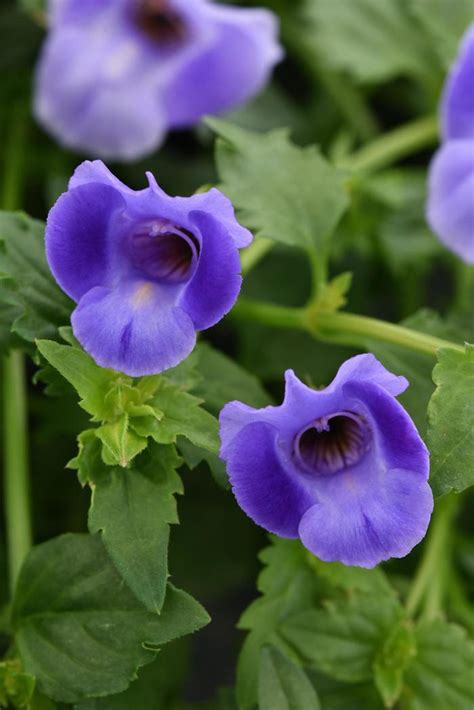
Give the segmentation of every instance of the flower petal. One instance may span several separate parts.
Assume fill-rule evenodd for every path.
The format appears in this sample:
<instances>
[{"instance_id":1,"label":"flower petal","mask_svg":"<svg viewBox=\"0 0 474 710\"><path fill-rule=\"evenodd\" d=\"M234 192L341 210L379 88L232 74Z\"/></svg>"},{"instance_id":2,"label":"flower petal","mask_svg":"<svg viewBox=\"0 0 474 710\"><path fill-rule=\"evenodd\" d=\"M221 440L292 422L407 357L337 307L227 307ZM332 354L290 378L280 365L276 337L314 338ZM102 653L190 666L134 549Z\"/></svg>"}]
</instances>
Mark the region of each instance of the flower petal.
<instances>
[{"instance_id":1,"label":"flower petal","mask_svg":"<svg viewBox=\"0 0 474 710\"><path fill-rule=\"evenodd\" d=\"M278 445L278 432L275 428L264 423L253 423L244 427L234 439L228 453L227 468L234 493L241 508L259 525L269 531L284 537L294 538L298 536L298 525L302 516L315 501L299 481L295 480L288 468L288 462L282 460L283 453Z\"/></svg>"},{"instance_id":2,"label":"flower petal","mask_svg":"<svg viewBox=\"0 0 474 710\"><path fill-rule=\"evenodd\" d=\"M191 126L207 113L220 113L245 101L255 94L265 85L274 66L282 58L282 51L277 41L277 22L275 16L266 10L223 7L208 5L209 21L215 25L215 40L208 50L199 54L183 67L164 92L167 117L171 126ZM206 77L205 83L201 77Z\"/></svg>"},{"instance_id":3,"label":"flower petal","mask_svg":"<svg viewBox=\"0 0 474 710\"><path fill-rule=\"evenodd\" d=\"M189 316L180 308L175 305L177 297L175 288L163 286L147 281L135 281L122 284L117 289L95 288L82 297L71 318L74 333L85 349L99 365L121 371L131 376L139 376L158 373L176 365L187 357L195 345L196 337L193 324Z\"/></svg>"},{"instance_id":4,"label":"flower petal","mask_svg":"<svg viewBox=\"0 0 474 710\"><path fill-rule=\"evenodd\" d=\"M82 186L64 193L58 200L49 213L46 232L46 254L49 265L57 282L70 297L77 301L93 287L106 285L110 276L111 227L114 216L125 208L124 200L116 189L106 185L91 184Z\"/></svg>"},{"instance_id":5,"label":"flower petal","mask_svg":"<svg viewBox=\"0 0 474 710\"><path fill-rule=\"evenodd\" d=\"M436 154L431 164L429 179L429 194L427 208L427 219L431 227L446 247L455 253L467 263L474 264L474 140L453 140L444 145Z\"/></svg>"},{"instance_id":6,"label":"flower petal","mask_svg":"<svg viewBox=\"0 0 474 710\"><path fill-rule=\"evenodd\" d=\"M344 386L343 391L349 409L352 405L353 410L366 415L370 423L378 450L378 454L383 460L383 466L387 469L407 469L427 481L429 474L429 453L412 420L400 403L379 386L368 382L359 382L351 381Z\"/></svg>"},{"instance_id":7,"label":"flower petal","mask_svg":"<svg viewBox=\"0 0 474 710\"><path fill-rule=\"evenodd\" d=\"M433 507L433 496L428 483L411 471L392 469L376 480L371 475L362 488L353 485L354 481L345 473L337 478L338 490L333 489L332 494L319 502L306 512L300 523L299 532L303 544L314 554L324 561L339 561L345 564L370 568L389 558L405 556L421 541L426 533Z\"/></svg>"},{"instance_id":8,"label":"flower petal","mask_svg":"<svg viewBox=\"0 0 474 710\"><path fill-rule=\"evenodd\" d=\"M233 240L224 227L209 214L202 212L193 212L191 216L191 222L194 226L193 232L196 233L196 227L201 234L201 247L197 270L184 291L180 304L192 319L197 330L206 329L218 322L234 305L240 291L242 281L239 254Z\"/></svg>"},{"instance_id":9,"label":"flower petal","mask_svg":"<svg viewBox=\"0 0 474 710\"><path fill-rule=\"evenodd\" d=\"M51 31L45 43L37 70L34 109L38 121L62 140L66 146L98 155L130 160L152 151L162 139L167 127L158 99L159 73L151 79L149 69L152 59L125 30L124 20L111 10L96 17L92 28L66 24Z\"/></svg>"},{"instance_id":10,"label":"flower petal","mask_svg":"<svg viewBox=\"0 0 474 710\"><path fill-rule=\"evenodd\" d=\"M474 27L473 23L464 36L458 57L452 69L444 90L441 109L443 136L444 140L459 139L474 139Z\"/></svg>"}]
</instances>

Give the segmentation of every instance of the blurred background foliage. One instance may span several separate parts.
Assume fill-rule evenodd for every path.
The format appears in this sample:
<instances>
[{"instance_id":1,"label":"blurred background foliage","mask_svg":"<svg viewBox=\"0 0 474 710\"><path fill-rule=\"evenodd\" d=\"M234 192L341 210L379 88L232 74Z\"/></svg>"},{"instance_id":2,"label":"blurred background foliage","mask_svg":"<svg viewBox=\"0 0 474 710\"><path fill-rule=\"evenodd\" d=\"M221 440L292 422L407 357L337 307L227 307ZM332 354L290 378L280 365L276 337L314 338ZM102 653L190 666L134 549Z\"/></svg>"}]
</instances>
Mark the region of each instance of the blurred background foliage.
<instances>
[{"instance_id":1,"label":"blurred background foliage","mask_svg":"<svg viewBox=\"0 0 474 710\"><path fill-rule=\"evenodd\" d=\"M279 14L286 57L275 73L273 82L255 101L228 116L232 122L258 131L287 126L298 144L318 143L324 154L341 163L351 152L386 131L408 121L435 114L443 81L463 30L474 17L474 0L268 0L261 2ZM216 485L205 464L184 474L186 495L179 502L181 525L173 528L170 556L173 581L195 595L210 612L214 622L193 638L170 644L164 652L153 700L143 696L143 708L171 707L177 696L208 708L219 687L233 685L236 659L244 634L234 628L242 611L256 594L255 581L260 566L256 554L266 543L266 535L244 516L229 493ZM436 332L444 327L437 316L426 312L413 316L423 305L446 316L454 300L458 322L466 317L466 294L459 289L458 266L429 231L424 218L426 167L431 153L421 152L370 177L359 176L352 185L352 205L335 234L331 268L335 274L349 270L355 273L349 303L351 310L396 321L412 316L420 329ZM77 433L88 424L72 393L57 397L44 397L42 385L29 384L34 528L37 543L64 531L84 531L89 498L64 464L75 455ZM260 378L272 398L281 399L283 370L291 366L306 382L318 386L330 381L342 361L355 352L350 349L318 343L305 334L276 330L227 318L203 337ZM35 0L3 0L0 9L0 169L3 173L14 109L30 104L35 62L44 36L41 1ZM203 125L193 131L173 133L159 152L134 165L111 165L112 170L135 189L144 186L144 170L153 171L163 188L172 194L189 195L204 184L217 183L211 130ZM30 118L23 175L23 210L43 220L55 199L63 191L74 168L85 156L65 151L39 129ZM310 288L310 275L304 254L278 246L245 279L242 294L293 306L305 304ZM456 550L463 576L474 583L474 545L460 532ZM407 561L395 561L387 565L402 588L416 560L416 554ZM6 599L4 536L0 537L0 598ZM394 349L383 352L381 346L374 351L396 372L401 359ZM331 708L366 707L366 697L361 690L361 702L352 694L350 704L334 704ZM421 356L413 355L409 365L416 374ZM463 522L466 532L473 524L467 517ZM426 402L419 406L424 417ZM252 6L254 2L234 3Z\"/></svg>"}]
</instances>

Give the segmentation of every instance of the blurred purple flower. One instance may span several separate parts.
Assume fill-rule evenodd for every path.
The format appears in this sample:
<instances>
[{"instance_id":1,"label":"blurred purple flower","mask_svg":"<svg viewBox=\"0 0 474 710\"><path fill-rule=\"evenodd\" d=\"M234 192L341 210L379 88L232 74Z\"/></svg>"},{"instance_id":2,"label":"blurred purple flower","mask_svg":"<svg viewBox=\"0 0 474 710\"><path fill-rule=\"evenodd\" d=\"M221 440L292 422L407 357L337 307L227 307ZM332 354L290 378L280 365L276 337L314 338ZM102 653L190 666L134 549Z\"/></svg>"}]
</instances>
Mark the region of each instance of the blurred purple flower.
<instances>
[{"instance_id":1,"label":"blurred purple flower","mask_svg":"<svg viewBox=\"0 0 474 710\"><path fill-rule=\"evenodd\" d=\"M430 168L427 218L431 227L446 247L455 253L468 263L474 264L474 25L471 25L462 42L459 56L450 74L444 90L441 108L441 115L443 144L436 154Z\"/></svg>"},{"instance_id":2,"label":"blurred purple flower","mask_svg":"<svg viewBox=\"0 0 474 710\"><path fill-rule=\"evenodd\" d=\"M36 82L35 112L39 122L65 145L104 157L131 160L150 153L160 144L169 129L192 126L205 114L222 112L243 103L262 89L283 53L277 39L277 19L271 12L263 9L243 9L214 4L207 0L49 0L49 32L38 67Z\"/></svg>"},{"instance_id":3,"label":"blurred purple flower","mask_svg":"<svg viewBox=\"0 0 474 710\"><path fill-rule=\"evenodd\" d=\"M231 202L217 189L187 198L168 196L148 173L149 188L133 191L116 179L101 161L86 162L77 169L70 182L68 191L61 196L50 211L46 231L46 252L49 265L59 285L78 304L72 315L73 332L85 349L99 365L121 371L133 376L158 373L179 363L192 351L196 340L196 331L208 328L218 322L234 305L241 287L239 249L251 243L252 235L237 223Z\"/></svg>"},{"instance_id":4,"label":"blurred purple flower","mask_svg":"<svg viewBox=\"0 0 474 710\"><path fill-rule=\"evenodd\" d=\"M427 481L429 472L429 454L408 414L394 398L409 386L406 380L387 371L372 354L356 356L343 364L331 385L320 391L312 390L299 381L291 369L286 374L286 391L283 405L257 410L236 401L225 406L220 415L221 457L226 461L231 483L239 505L255 522L271 532L286 538L301 538L302 543L321 559L370 568L385 559L405 556L425 536L433 506L432 492Z\"/></svg>"}]
</instances>

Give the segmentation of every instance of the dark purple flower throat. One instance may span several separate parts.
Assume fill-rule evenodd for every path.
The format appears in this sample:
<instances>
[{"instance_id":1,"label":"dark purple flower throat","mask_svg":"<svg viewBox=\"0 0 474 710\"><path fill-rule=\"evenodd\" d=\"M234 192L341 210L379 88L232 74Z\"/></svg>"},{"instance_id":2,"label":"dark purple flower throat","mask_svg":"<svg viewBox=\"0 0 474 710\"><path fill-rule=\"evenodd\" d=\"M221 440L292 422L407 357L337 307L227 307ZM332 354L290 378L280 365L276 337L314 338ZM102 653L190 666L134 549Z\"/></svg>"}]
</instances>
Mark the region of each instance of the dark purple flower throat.
<instances>
[{"instance_id":1,"label":"dark purple flower throat","mask_svg":"<svg viewBox=\"0 0 474 710\"><path fill-rule=\"evenodd\" d=\"M154 280L171 284L186 283L193 274L200 252L200 244L197 238L189 231L162 220L154 220L140 225L130 234L129 246L132 263L141 272Z\"/></svg>"},{"instance_id":2,"label":"dark purple flower throat","mask_svg":"<svg viewBox=\"0 0 474 710\"><path fill-rule=\"evenodd\" d=\"M306 471L322 475L335 473L343 469L353 466L359 462L368 450L371 439L371 432L365 420L360 416L351 412L344 411L326 417L322 417L300 432L295 439L295 456L297 461Z\"/></svg>"},{"instance_id":3,"label":"dark purple flower throat","mask_svg":"<svg viewBox=\"0 0 474 710\"><path fill-rule=\"evenodd\" d=\"M186 34L186 25L182 16L170 6L169 0L138 0L138 8L136 16L139 27L154 41L165 44L178 42L184 38Z\"/></svg>"}]
</instances>

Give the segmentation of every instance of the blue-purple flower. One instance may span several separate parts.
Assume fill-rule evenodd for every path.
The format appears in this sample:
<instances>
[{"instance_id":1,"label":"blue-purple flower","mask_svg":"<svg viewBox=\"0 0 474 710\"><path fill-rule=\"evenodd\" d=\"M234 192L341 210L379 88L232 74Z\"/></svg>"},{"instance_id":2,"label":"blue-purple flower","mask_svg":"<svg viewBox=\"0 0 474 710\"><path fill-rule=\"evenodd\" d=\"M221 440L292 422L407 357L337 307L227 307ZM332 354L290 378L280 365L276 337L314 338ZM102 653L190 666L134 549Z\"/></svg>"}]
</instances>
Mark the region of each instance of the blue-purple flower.
<instances>
[{"instance_id":1,"label":"blue-purple flower","mask_svg":"<svg viewBox=\"0 0 474 710\"><path fill-rule=\"evenodd\" d=\"M372 354L355 356L343 364L333 382L325 389L317 391L305 386L290 369L286 374L286 390L283 405L257 410L236 401L225 406L220 415L221 456L226 462L233 490L240 506L259 525L271 532L286 538L299 538L310 551L324 561L339 561L349 565L372 567L383 560L405 556L425 535L433 508L433 497L428 483L429 454L410 417L395 398L409 386L405 378L395 376L384 368Z\"/></svg>"},{"instance_id":2,"label":"blue-purple flower","mask_svg":"<svg viewBox=\"0 0 474 710\"><path fill-rule=\"evenodd\" d=\"M444 90L441 108L442 136L443 144L434 157L430 170L427 212L428 222L445 246L455 253L468 263L474 264L474 25L471 25L463 40L458 58L450 74Z\"/></svg>"},{"instance_id":3,"label":"blue-purple flower","mask_svg":"<svg viewBox=\"0 0 474 710\"><path fill-rule=\"evenodd\" d=\"M251 243L252 235L237 222L231 202L217 189L187 198L168 196L157 184L153 176L148 174L149 188L133 191L116 179L101 161L87 162L80 165L71 179L68 191L61 196L50 211L46 229L46 254L52 273L63 290L78 304L72 315L72 325L75 336L99 365L137 376L158 373L179 363L192 351L196 340L196 331L208 328L218 322L234 305L241 287L239 249Z\"/></svg>"},{"instance_id":4,"label":"blue-purple flower","mask_svg":"<svg viewBox=\"0 0 474 710\"><path fill-rule=\"evenodd\" d=\"M38 67L36 83L35 112L39 122L65 145L103 157L131 160L151 152L160 144L169 129L193 126L204 114L224 112L246 101L262 89L283 53L277 39L278 28L276 17L268 10L230 7L205 0L49 0L49 32Z\"/></svg>"}]
</instances>

